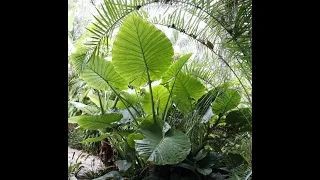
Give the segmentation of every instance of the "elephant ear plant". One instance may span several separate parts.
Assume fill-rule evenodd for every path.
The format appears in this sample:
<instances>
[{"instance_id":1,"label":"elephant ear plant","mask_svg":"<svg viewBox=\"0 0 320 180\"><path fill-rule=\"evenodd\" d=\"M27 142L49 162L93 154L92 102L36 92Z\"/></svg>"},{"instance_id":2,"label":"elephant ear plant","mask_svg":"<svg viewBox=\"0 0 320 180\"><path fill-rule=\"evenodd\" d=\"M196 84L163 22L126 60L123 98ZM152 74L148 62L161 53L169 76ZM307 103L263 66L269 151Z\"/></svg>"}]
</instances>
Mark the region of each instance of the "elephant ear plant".
<instances>
[{"instance_id":1,"label":"elephant ear plant","mask_svg":"<svg viewBox=\"0 0 320 180\"><path fill-rule=\"evenodd\" d=\"M122 142L112 145L117 146L122 143L124 151L134 152L136 158L131 159L134 165L138 163L142 167L147 161L156 165L170 165L179 163L186 159L191 149L191 144L188 136L178 128L172 127L168 121L168 110L174 102L181 111L188 111L195 102L207 92L203 84L192 76L181 71L183 67L191 56L191 54L184 55L173 63L174 50L170 41L163 32L158 29L153 25L137 16L128 16L121 26L112 46L112 59L108 61L102 57L94 56L90 60L85 66L84 70L81 74L81 78L91 87L97 90L112 91L116 96L118 104L114 107L121 107L127 109L133 120L124 122L120 121L123 117L122 114L116 113L114 109L107 109L101 108L101 115L71 117L72 122L85 129L92 129L101 130L103 134L95 140L100 140L105 138L109 139L115 135L120 135ZM128 94L128 86L136 93L134 94ZM101 107L105 107L101 102Z\"/></svg>"}]
</instances>

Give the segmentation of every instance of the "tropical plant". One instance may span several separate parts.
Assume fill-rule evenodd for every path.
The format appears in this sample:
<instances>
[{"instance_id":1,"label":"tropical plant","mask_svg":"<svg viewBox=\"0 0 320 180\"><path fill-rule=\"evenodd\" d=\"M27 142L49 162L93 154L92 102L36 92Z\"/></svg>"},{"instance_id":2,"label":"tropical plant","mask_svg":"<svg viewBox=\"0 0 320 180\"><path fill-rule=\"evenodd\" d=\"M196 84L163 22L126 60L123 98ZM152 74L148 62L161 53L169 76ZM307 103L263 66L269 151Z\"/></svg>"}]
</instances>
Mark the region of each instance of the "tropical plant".
<instances>
[{"instance_id":1,"label":"tropical plant","mask_svg":"<svg viewBox=\"0 0 320 180\"><path fill-rule=\"evenodd\" d=\"M163 0L145 0L141 1L135 0L125 1L119 0L115 3L112 1L107 0L97 9L98 14L94 17L96 21L89 30L92 34L91 39L87 44L91 46L89 53L89 57L97 55L101 52L101 47L110 45L109 38L113 36L114 32L123 22L126 17L132 15L138 15L148 20L154 24L171 28L180 32L188 37L188 43L195 43L197 47L193 49L199 50L195 59L200 59L206 56L210 63L217 61L222 62L219 68L224 70L219 72L225 72L230 71L231 75L239 81L240 85L244 91L248 102L251 102L250 90L251 74L251 0L237 1L238 0L215 1L191 0L173 1ZM217 65L212 68L217 68ZM204 51L205 56L202 55Z\"/></svg>"},{"instance_id":2,"label":"tropical plant","mask_svg":"<svg viewBox=\"0 0 320 180\"><path fill-rule=\"evenodd\" d=\"M122 103L128 110L141 134L148 138L148 133L151 133L155 139L135 140L135 146L138 153L142 156L157 164L175 163L184 159L189 152L190 143L186 135L177 130L171 130L169 124L165 123L164 116L169 100L169 92L165 87L160 85L151 87L151 82L159 80L169 67L168 75L172 75L176 76L180 70L174 68L180 64L174 64L169 68L172 62L173 52L172 47L170 42L162 32L157 29L151 24L135 16L131 16L127 21L127 26L135 26L135 28L144 27L146 30L140 28L141 34L134 31L129 31L125 24L119 32L118 36L113 46L113 59L112 63L107 61L102 58L97 58L91 61L87 67L83 72L81 76L90 86L99 90L106 90L109 88L114 92ZM83 128L93 130L97 129L110 128L117 126L116 122L121 120L123 115L116 113L105 113L103 107L101 99L100 106L102 112L100 116L78 116L77 123ZM142 102L144 116L151 117L145 119L139 124L136 118L128 107L129 106L136 109L131 103L122 96L119 90L129 87L123 82L130 82L131 86L138 87L147 84L150 92L146 92L144 96L140 98ZM157 154L162 149L157 149L164 145L160 144L165 142L164 146L169 143L177 143L178 147L182 145L185 152L180 157L176 156L176 159L171 159L172 154ZM123 43L127 43L124 37L129 33L135 33L139 41L132 41L131 47L123 49ZM124 61L117 61L125 58L124 51L132 51L131 62L123 65ZM175 89L171 87L172 91L177 91L176 95L181 97L186 95L182 89L183 94L179 94L181 84L178 84ZM145 46L152 38L156 45ZM157 160L159 155L168 156L163 160ZM204 92L204 88L200 86L200 92L195 91L194 94ZM158 49L161 44L168 47ZM136 51L135 46L141 47L139 51ZM191 78L184 74L181 78ZM185 102L190 103L192 99L186 99ZM177 81L182 84L184 81L182 79ZM195 83L199 82L192 78ZM149 144L150 140L155 143ZM162 63L164 59L167 63ZM194 98L199 98L195 94ZM136 114L140 113L137 109ZM123 74L122 78L119 74ZM153 39L155 36L158 39ZM169 86L174 87L174 84ZM147 35L151 33L151 36Z\"/></svg>"},{"instance_id":3,"label":"tropical plant","mask_svg":"<svg viewBox=\"0 0 320 180\"><path fill-rule=\"evenodd\" d=\"M183 168L191 171L196 179L209 178L218 179L233 178L249 178L251 174L251 148L239 147L239 142L244 142L245 137L250 143L252 118L251 114L251 0L237 1L232 0L207 2L199 0L165 1L132 0L128 1L117 0L116 2L105 0L103 4L96 9L98 14L94 16L95 22L88 29L91 35L89 39L84 40L87 46L82 46L72 55L70 60L75 73L90 89L94 89L95 97L82 104L83 111L87 110L86 114L77 114L69 118L69 123L76 123L83 129L99 132L99 136L85 140L84 142L98 142L106 139L117 152L117 160L125 160L133 165L130 167L136 169L136 173L126 172L133 174L133 179L160 177L159 174L174 175ZM173 49L173 42L177 44L188 43L198 51L190 53L176 53ZM219 157L223 153L225 157L220 167L205 165L199 161L210 157ZM233 166L229 155L232 151L246 160ZM164 25L174 30L174 36L170 39L162 32ZM121 179L124 173L115 171L107 174L103 178L116 176ZM176 34L185 34L188 41L179 41ZM176 169L175 173L162 173L171 169ZM163 16L156 16L159 12ZM179 164L186 167L178 167ZM237 139L243 137L242 141Z\"/></svg>"},{"instance_id":4,"label":"tropical plant","mask_svg":"<svg viewBox=\"0 0 320 180\"><path fill-rule=\"evenodd\" d=\"M81 78L88 83L88 85L98 90L106 90L111 89L130 113L133 120L132 124L135 128L134 133L136 136L131 133L126 138L119 134L129 145L129 138L139 138L138 140L134 140L135 150L140 157L157 165L176 164L184 160L190 152L191 148L191 144L188 136L176 127L172 128L168 122L173 117L167 116L168 110L173 104L176 104L177 109L186 114L205 93L206 89L201 82L189 75L181 71L182 67L190 57L189 54L172 63L173 51L171 43L164 34L151 24L136 16L129 16L121 27L113 45L112 56L111 62L99 57L92 59L81 74ZM118 126L123 115L116 113L105 113L102 101L99 95L99 103L102 115L90 116L81 116L73 117L72 121L77 122L81 127L85 129L105 131L105 128L109 128L118 133L114 127ZM218 122L225 112L235 108L240 102L241 96L235 91L230 90L224 92L223 96L218 97L212 107L214 113L219 114ZM130 100L121 95L121 90L127 89L128 85L134 88L136 95L136 100ZM152 86L152 82L160 80L164 81L159 85ZM136 118L128 107L132 107L139 116ZM141 91L143 85L147 85L148 91ZM139 112L135 106L138 102L141 103ZM107 133L101 135L106 138L113 134ZM139 98L138 92L144 92L143 96ZM134 143L130 140L130 145Z\"/></svg>"}]
</instances>

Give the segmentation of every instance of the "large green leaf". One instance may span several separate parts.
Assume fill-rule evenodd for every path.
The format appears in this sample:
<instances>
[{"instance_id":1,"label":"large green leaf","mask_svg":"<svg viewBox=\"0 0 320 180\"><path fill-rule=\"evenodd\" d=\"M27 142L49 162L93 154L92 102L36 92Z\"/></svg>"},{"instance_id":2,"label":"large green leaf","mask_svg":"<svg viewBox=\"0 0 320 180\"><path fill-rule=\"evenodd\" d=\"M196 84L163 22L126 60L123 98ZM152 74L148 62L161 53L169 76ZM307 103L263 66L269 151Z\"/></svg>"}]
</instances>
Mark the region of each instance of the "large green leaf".
<instances>
[{"instance_id":1,"label":"large green leaf","mask_svg":"<svg viewBox=\"0 0 320 180\"><path fill-rule=\"evenodd\" d=\"M107 90L109 86L116 87L123 90L128 88L126 81L116 72L111 62L104 59L105 58L99 57L95 57L97 58L92 59L86 67L81 75L81 78L90 86L95 89L102 90Z\"/></svg>"},{"instance_id":2,"label":"large green leaf","mask_svg":"<svg viewBox=\"0 0 320 180\"><path fill-rule=\"evenodd\" d=\"M113 127L117 125L115 122L117 122L121 120L123 116L122 114L115 113L111 113L109 114L102 115L96 116L84 116L78 120L78 122L79 126L85 129L92 130L102 129L108 127Z\"/></svg>"},{"instance_id":3,"label":"large green leaf","mask_svg":"<svg viewBox=\"0 0 320 180\"><path fill-rule=\"evenodd\" d=\"M128 134L127 141L128 143L131 148L134 148L135 146L135 141L133 140L140 140L144 138L145 137L141 134L137 133L133 133L129 135Z\"/></svg>"},{"instance_id":4,"label":"large green leaf","mask_svg":"<svg viewBox=\"0 0 320 180\"><path fill-rule=\"evenodd\" d=\"M107 133L105 134L103 134L97 137L93 138L88 138L82 141L81 143L86 143L95 142L99 142L106 138L110 136L112 134Z\"/></svg>"},{"instance_id":5,"label":"large green leaf","mask_svg":"<svg viewBox=\"0 0 320 180\"><path fill-rule=\"evenodd\" d=\"M174 83L173 92L173 93L175 96L175 98L182 102L180 103L183 104L190 105L195 101L196 101L204 95L206 90L203 84L199 81L190 75L180 72L177 76L175 80L175 84L174 81L171 81L170 86L171 88L173 84Z\"/></svg>"},{"instance_id":6,"label":"large green leaf","mask_svg":"<svg viewBox=\"0 0 320 180\"><path fill-rule=\"evenodd\" d=\"M135 140L136 143L135 148L139 155L146 158L153 163L157 165L174 164L178 163L184 160L187 156L191 150L191 146L189 138L185 134L178 130L169 130L164 125L165 129L164 131L157 124L151 123L153 121L148 121L149 125L145 125L140 129L141 133L146 137L142 140ZM165 135L163 132L166 132Z\"/></svg>"},{"instance_id":7,"label":"large green leaf","mask_svg":"<svg viewBox=\"0 0 320 180\"><path fill-rule=\"evenodd\" d=\"M223 114L232 109L237 107L237 106L240 102L241 98L240 94L237 91L233 90L225 90L227 91L223 92L220 94L218 96L215 100L212 105L212 111L214 114L218 114L222 113Z\"/></svg>"},{"instance_id":8,"label":"large green leaf","mask_svg":"<svg viewBox=\"0 0 320 180\"><path fill-rule=\"evenodd\" d=\"M162 83L166 83L168 81L172 78L178 75L179 71L180 72L182 68L188 60L191 57L192 53L188 53L190 54L187 54L178 59L177 61L170 66L162 78Z\"/></svg>"},{"instance_id":9,"label":"large green leaf","mask_svg":"<svg viewBox=\"0 0 320 180\"><path fill-rule=\"evenodd\" d=\"M120 74L131 84L138 87L144 85L148 82L148 75L151 81L159 80L164 72L166 71L172 62L173 58L173 49L170 41L163 32L158 29L152 24L136 16L129 16L124 22L117 35L114 42L112 52L112 61L118 73Z\"/></svg>"},{"instance_id":10,"label":"large green leaf","mask_svg":"<svg viewBox=\"0 0 320 180\"><path fill-rule=\"evenodd\" d=\"M154 102L154 106L157 112L161 113L164 112L166 105L166 103L169 97L169 91L164 86L160 85L152 87L153 98ZM143 108L144 112L150 115L152 114L152 106L151 101L150 92L146 92L143 102Z\"/></svg>"}]
</instances>

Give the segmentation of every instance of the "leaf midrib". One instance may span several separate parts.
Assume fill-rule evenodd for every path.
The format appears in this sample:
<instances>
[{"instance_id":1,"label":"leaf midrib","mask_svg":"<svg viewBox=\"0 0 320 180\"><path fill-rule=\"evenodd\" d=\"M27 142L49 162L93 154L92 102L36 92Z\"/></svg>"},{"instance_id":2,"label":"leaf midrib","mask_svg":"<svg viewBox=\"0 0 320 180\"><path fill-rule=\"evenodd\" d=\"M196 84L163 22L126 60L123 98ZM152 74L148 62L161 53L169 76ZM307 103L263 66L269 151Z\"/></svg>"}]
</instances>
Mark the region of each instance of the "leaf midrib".
<instances>
[{"instance_id":1,"label":"leaf midrib","mask_svg":"<svg viewBox=\"0 0 320 180\"><path fill-rule=\"evenodd\" d=\"M152 91L151 82L150 77L149 70L146 60L144 52L142 46L140 39L140 34L139 36L138 28L135 22L136 22L134 18L133 19L136 31L138 37L138 41L140 46L140 49L142 54L143 62L144 62L147 74L148 82L150 93L151 98L152 112L154 121L156 122L155 113L154 107L154 103ZM139 22L138 25L140 25Z\"/></svg>"}]
</instances>

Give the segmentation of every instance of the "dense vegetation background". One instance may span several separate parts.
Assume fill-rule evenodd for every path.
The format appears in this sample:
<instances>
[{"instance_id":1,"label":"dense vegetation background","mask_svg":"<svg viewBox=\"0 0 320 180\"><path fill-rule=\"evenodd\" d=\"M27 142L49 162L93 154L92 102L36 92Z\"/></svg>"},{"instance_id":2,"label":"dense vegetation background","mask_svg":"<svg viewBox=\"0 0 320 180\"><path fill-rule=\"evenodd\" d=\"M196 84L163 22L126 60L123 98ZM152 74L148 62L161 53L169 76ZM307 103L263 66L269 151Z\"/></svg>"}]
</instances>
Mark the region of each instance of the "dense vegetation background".
<instances>
[{"instance_id":1,"label":"dense vegetation background","mask_svg":"<svg viewBox=\"0 0 320 180\"><path fill-rule=\"evenodd\" d=\"M252 32L251 16L252 4L251 0L222 0L218 1L192 0L173 1L165 0L95 0L68 0L68 81L69 147L79 149L99 156L105 165L104 171L87 173L86 177L76 176L81 164L70 164L68 178L89 179L251 179L252 125L252 60L251 56Z\"/></svg>"}]
</instances>

